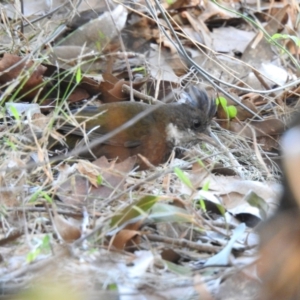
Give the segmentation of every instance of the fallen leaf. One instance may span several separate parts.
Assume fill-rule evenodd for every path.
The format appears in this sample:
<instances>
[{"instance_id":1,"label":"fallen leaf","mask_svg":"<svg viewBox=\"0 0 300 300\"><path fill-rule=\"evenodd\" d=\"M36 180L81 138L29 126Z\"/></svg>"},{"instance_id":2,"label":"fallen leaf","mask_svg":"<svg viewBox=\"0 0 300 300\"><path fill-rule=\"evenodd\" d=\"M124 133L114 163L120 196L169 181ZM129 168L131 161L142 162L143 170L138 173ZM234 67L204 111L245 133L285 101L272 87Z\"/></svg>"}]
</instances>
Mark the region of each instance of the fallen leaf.
<instances>
[{"instance_id":1,"label":"fallen leaf","mask_svg":"<svg viewBox=\"0 0 300 300\"><path fill-rule=\"evenodd\" d=\"M32 101L37 94L43 83L43 75L47 69L44 65L37 65L34 61L26 59L22 58L18 56L7 53L5 53L3 57L0 61L0 73L2 73L0 76L0 84L4 85L10 83L11 81L18 80L20 81L16 87L22 85L19 95L24 97L29 100ZM19 74L28 74L25 80L25 84L23 84L23 80L18 79ZM18 63L23 59L24 59L24 62Z\"/></svg>"},{"instance_id":2,"label":"fallen leaf","mask_svg":"<svg viewBox=\"0 0 300 300\"><path fill-rule=\"evenodd\" d=\"M70 243L80 238L81 234L81 232L79 228L72 224L70 222L60 215L55 211L54 210L54 215L53 220L55 224L56 228L58 232L65 242Z\"/></svg>"},{"instance_id":3,"label":"fallen leaf","mask_svg":"<svg viewBox=\"0 0 300 300\"><path fill-rule=\"evenodd\" d=\"M127 12L126 8L122 5L118 5L112 12L107 11L100 16L81 26L64 39L59 45L75 45L80 46L84 45L88 48L95 50L101 53L105 47L113 38L117 36L118 32L122 30L126 22L127 18Z\"/></svg>"},{"instance_id":4,"label":"fallen leaf","mask_svg":"<svg viewBox=\"0 0 300 300\"><path fill-rule=\"evenodd\" d=\"M136 157L130 157L120 163L108 162L104 156L91 163L82 161L79 167L80 170L84 176L77 173L72 175L67 179L55 183L59 185L57 192L57 196L65 203L77 205L81 205L85 202L93 201L95 199L105 199L111 195L113 191L118 192L123 191L126 175L133 169L136 161ZM88 182L90 178L93 185ZM100 179L103 179L100 185ZM101 178L98 176L101 175Z\"/></svg>"},{"instance_id":5,"label":"fallen leaf","mask_svg":"<svg viewBox=\"0 0 300 300\"><path fill-rule=\"evenodd\" d=\"M127 247L131 247L140 243L140 232L138 231L126 229L121 229L113 238L112 244L116 249L121 250L122 250Z\"/></svg>"}]
</instances>

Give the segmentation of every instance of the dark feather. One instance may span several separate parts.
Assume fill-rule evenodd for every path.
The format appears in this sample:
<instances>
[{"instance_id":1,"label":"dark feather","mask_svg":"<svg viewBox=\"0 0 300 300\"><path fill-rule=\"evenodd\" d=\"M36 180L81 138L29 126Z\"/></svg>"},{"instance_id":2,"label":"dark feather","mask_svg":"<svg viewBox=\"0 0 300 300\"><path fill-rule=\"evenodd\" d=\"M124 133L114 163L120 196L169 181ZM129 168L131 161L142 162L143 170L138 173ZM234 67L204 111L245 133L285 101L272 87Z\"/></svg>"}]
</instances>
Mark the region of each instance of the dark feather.
<instances>
[{"instance_id":1,"label":"dark feather","mask_svg":"<svg viewBox=\"0 0 300 300\"><path fill-rule=\"evenodd\" d=\"M214 99L210 99L207 94L206 91L200 89L195 86L191 85L182 92L180 96L180 100L189 105L193 107L197 108L206 113L208 120L212 119L215 114L217 110L217 108L216 103Z\"/></svg>"}]
</instances>

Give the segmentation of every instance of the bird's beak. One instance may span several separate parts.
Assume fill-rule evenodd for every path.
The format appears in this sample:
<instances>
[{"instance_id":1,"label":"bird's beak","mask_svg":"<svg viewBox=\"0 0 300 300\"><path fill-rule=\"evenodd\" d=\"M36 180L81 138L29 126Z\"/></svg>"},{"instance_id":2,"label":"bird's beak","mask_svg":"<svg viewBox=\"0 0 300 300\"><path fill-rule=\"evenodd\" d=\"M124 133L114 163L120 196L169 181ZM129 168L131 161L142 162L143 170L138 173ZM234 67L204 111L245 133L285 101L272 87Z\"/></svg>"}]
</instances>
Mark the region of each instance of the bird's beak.
<instances>
[{"instance_id":1,"label":"bird's beak","mask_svg":"<svg viewBox=\"0 0 300 300\"><path fill-rule=\"evenodd\" d=\"M210 128L209 128L204 131L206 132L201 133L197 133L197 135L199 139L200 140L209 144L215 147L219 148L219 144L218 142L211 134Z\"/></svg>"}]
</instances>

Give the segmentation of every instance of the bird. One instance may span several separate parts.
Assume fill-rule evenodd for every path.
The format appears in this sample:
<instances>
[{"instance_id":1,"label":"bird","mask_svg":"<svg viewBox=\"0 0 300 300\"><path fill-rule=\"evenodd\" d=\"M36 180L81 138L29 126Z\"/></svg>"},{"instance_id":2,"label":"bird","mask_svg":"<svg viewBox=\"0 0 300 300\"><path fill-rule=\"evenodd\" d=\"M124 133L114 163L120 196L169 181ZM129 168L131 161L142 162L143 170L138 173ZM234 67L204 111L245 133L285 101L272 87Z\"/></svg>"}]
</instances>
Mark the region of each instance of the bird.
<instances>
[{"instance_id":1,"label":"bird","mask_svg":"<svg viewBox=\"0 0 300 300\"><path fill-rule=\"evenodd\" d=\"M209 135L209 126L212 118L216 111L216 102L209 98L206 92L193 85L180 93L179 99L176 103L151 105L145 103L134 101L119 102L103 104L99 106L89 106L72 112L72 117L61 124L56 128L60 133L65 135L66 143L70 149L77 149L83 143L88 142L83 152L80 150L79 156L90 159L96 158L104 156L108 159L116 159L123 162L126 158L133 156L137 157L137 166L139 170L144 170L150 167L138 154L146 158L150 164L156 166L167 161L172 151L176 147L186 147L197 143L203 141L213 144L212 138ZM126 125L125 123L140 115L140 119L133 124ZM105 136L113 131L120 131L112 136L107 137ZM117 129L125 124L125 129L120 130ZM72 118L77 121L72 124Z\"/></svg>"}]
</instances>

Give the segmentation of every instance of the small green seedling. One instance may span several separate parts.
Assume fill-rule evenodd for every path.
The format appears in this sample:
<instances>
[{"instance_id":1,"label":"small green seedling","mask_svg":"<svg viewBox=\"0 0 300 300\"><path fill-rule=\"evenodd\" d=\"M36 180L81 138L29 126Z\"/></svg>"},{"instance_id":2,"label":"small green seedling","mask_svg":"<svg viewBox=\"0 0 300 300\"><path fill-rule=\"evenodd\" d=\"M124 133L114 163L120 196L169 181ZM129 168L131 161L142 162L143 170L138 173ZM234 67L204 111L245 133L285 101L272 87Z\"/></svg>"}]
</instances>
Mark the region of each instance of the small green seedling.
<instances>
[{"instance_id":1,"label":"small green seedling","mask_svg":"<svg viewBox=\"0 0 300 300\"><path fill-rule=\"evenodd\" d=\"M269 43L270 41L271 43L277 40L281 39L285 40L289 39L293 41L297 47L300 47L300 40L297 36L285 34L275 33L277 34L271 35L273 36L269 39Z\"/></svg>"},{"instance_id":2,"label":"small green seedling","mask_svg":"<svg viewBox=\"0 0 300 300\"><path fill-rule=\"evenodd\" d=\"M51 248L50 245L50 237L49 235L45 235L44 237L37 247L31 251L27 254L26 259L27 263L31 263L32 262L37 258L40 253L45 252L49 252Z\"/></svg>"},{"instance_id":3,"label":"small green seedling","mask_svg":"<svg viewBox=\"0 0 300 300\"><path fill-rule=\"evenodd\" d=\"M31 197L29 200L29 204L30 203L37 201L37 200L40 196L44 198L45 200L51 204L53 203L53 199L45 192L41 190L37 190Z\"/></svg>"},{"instance_id":4,"label":"small green seedling","mask_svg":"<svg viewBox=\"0 0 300 300\"><path fill-rule=\"evenodd\" d=\"M199 200L199 204L201 209L202 209L203 212L207 212L206 205L204 200L202 196L201 196ZM209 189L210 182L208 179L203 185L202 190L204 191L208 191Z\"/></svg>"},{"instance_id":5,"label":"small green seedling","mask_svg":"<svg viewBox=\"0 0 300 300\"><path fill-rule=\"evenodd\" d=\"M235 106L231 105L227 105L227 101L226 98L222 97L218 97L216 100L217 107L219 105L221 105L225 112L227 117L227 119L231 119L235 118L237 114L237 110Z\"/></svg>"},{"instance_id":6,"label":"small green seedling","mask_svg":"<svg viewBox=\"0 0 300 300\"><path fill-rule=\"evenodd\" d=\"M82 78L82 74L80 66L77 68L76 75L76 83L79 84L81 82Z\"/></svg>"},{"instance_id":7,"label":"small green seedling","mask_svg":"<svg viewBox=\"0 0 300 300\"><path fill-rule=\"evenodd\" d=\"M180 168L176 167L175 166L174 171L177 176L181 181L183 183L188 187L193 190L194 190L193 184L192 183L188 177Z\"/></svg>"}]
</instances>

